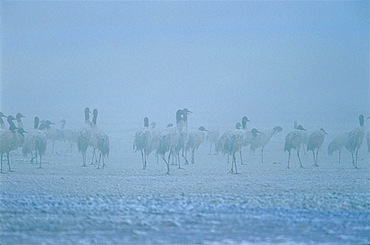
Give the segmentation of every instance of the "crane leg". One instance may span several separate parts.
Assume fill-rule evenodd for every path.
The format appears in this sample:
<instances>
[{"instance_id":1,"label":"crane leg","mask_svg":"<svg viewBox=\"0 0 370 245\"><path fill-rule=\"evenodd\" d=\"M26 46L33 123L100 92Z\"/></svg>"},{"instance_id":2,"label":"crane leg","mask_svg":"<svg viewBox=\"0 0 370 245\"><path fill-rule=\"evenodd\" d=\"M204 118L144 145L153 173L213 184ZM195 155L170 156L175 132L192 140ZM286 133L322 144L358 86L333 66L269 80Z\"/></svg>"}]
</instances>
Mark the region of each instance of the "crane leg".
<instances>
[{"instance_id":1,"label":"crane leg","mask_svg":"<svg viewBox=\"0 0 370 245\"><path fill-rule=\"evenodd\" d=\"M355 153L351 152L352 159L353 161L352 162L355 167L354 155L354 154Z\"/></svg>"},{"instance_id":2,"label":"crane leg","mask_svg":"<svg viewBox=\"0 0 370 245\"><path fill-rule=\"evenodd\" d=\"M341 163L341 150L339 150L339 163Z\"/></svg>"},{"instance_id":3,"label":"crane leg","mask_svg":"<svg viewBox=\"0 0 370 245\"><path fill-rule=\"evenodd\" d=\"M316 163L315 151L313 149L312 154L313 152L314 165L315 166L317 166Z\"/></svg>"},{"instance_id":4,"label":"crane leg","mask_svg":"<svg viewBox=\"0 0 370 245\"><path fill-rule=\"evenodd\" d=\"M318 163L318 153L319 149L317 149L316 154L316 166L318 167L319 166Z\"/></svg>"},{"instance_id":5,"label":"crane leg","mask_svg":"<svg viewBox=\"0 0 370 245\"><path fill-rule=\"evenodd\" d=\"M299 160L300 164L300 167L303 168L304 168L301 161L299 153L299 150L297 150L297 156Z\"/></svg>"},{"instance_id":6,"label":"crane leg","mask_svg":"<svg viewBox=\"0 0 370 245\"><path fill-rule=\"evenodd\" d=\"M358 167L357 163L358 159L358 150L359 150L357 147L356 152L356 159L355 166L356 170Z\"/></svg>"},{"instance_id":7,"label":"crane leg","mask_svg":"<svg viewBox=\"0 0 370 245\"><path fill-rule=\"evenodd\" d=\"M141 152L142 161L143 167L143 169L145 169L144 156L143 150L139 151Z\"/></svg>"},{"instance_id":8,"label":"crane leg","mask_svg":"<svg viewBox=\"0 0 370 245\"><path fill-rule=\"evenodd\" d=\"M261 153L261 163L263 163L263 150L264 148L262 146Z\"/></svg>"},{"instance_id":9,"label":"crane leg","mask_svg":"<svg viewBox=\"0 0 370 245\"><path fill-rule=\"evenodd\" d=\"M8 162L9 172L13 172L11 169L10 165L9 152L7 154L7 158Z\"/></svg>"},{"instance_id":10,"label":"crane leg","mask_svg":"<svg viewBox=\"0 0 370 245\"><path fill-rule=\"evenodd\" d=\"M167 175L170 174L169 161L169 156L168 158L168 162L166 161L165 156L164 154L162 158L163 160L166 164L167 168L167 172L166 173Z\"/></svg>"},{"instance_id":11,"label":"crane leg","mask_svg":"<svg viewBox=\"0 0 370 245\"><path fill-rule=\"evenodd\" d=\"M195 152L195 148L193 148L192 151L192 158L191 163L194 164L195 162L195 156L194 158Z\"/></svg>"},{"instance_id":12,"label":"crane leg","mask_svg":"<svg viewBox=\"0 0 370 245\"><path fill-rule=\"evenodd\" d=\"M41 163L42 165L42 157L40 153L39 154L40 166L39 165L40 170L42 168Z\"/></svg>"},{"instance_id":13,"label":"crane leg","mask_svg":"<svg viewBox=\"0 0 370 245\"><path fill-rule=\"evenodd\" d=\"M237 170L236 157L234 152L233 157L235 168L235 174L238 174Z\"/></svg>"},{"instance_id":14,"label":"crane leg","mask_svg":"<svg viewBox=\"0 0 370 245\"><path fill-rule=\"evenodd\" d=\"M242 154L242 150L240 150L240 154L241 164L244 165L246 165L243 163ZM233 157L234 157L234 156L233 155Z\"/></svg>"},{"instance_id":15,"label":"crane leg","mask_svg":"<svg viewBox=\"0 0 370 245\"><path fill-rule=\"evenodd\" d=\"M86 153L82 152L83 163L82 167L85 167L86 165Z\"/></svg>"},{"instance_id":16,"label":"crane leg","mask_svg":"<svg viewBox=\"0 0 370 245\"><path fill-rule=\"evenodd\" d=\"M289 150L288 159L288 164L287 168L289 169L290 168L289 163L290 165L290 160L291 152Z\"/></svg>"}]
</instances>

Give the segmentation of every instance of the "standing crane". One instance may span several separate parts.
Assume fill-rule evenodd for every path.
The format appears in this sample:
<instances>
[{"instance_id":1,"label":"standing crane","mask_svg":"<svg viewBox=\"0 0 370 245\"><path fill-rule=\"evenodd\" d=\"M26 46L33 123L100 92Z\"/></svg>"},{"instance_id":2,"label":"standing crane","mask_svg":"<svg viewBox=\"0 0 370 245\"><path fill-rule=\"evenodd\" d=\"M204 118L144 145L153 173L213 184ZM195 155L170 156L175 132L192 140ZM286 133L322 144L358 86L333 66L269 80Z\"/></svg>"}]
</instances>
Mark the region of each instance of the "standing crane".
<instances>
[{"instance_id":1,"label":"standing crane","mask_svg":"<svg viewBox=\"0 0 370 245\"><path fill-rule=\"evenodd\" d=\"M149 127L149 118L145 116L144 121L144 127L135 132L135 137L133 147L135 151L135 152L140 150L142 159L143 169L146 169L147 160L148 154L149 156L153 136L152 135L152 131Z\"/></svg>"},{"instance_id":2,"label":"standing crane","mask_svg":"<svg viewBox=\"0 0 370 245\"><path fill-rule=\"evenodd\" d=\"M272 137L273 136L282 131L282 127L278 126L277 126L272 129L263 131L262 130L261 134L257 134L256 136L252 138L250 145L250 151L254 153L256 149L261 148L261 163L263 163L263 156L264 148L268 143Z\"/></svg>"},{"instance_id":3,"label":"standing crane","mask_svg":"<svg viewBox=\"0 0 370 245\"><path fill-rule=\"evenodd\" d=\"M338 135L329 143L328 148L328 155L331 156L332 156L333 152L338 151L339 153L339 158L338 162L341 163L341 152L344 147L349 135L347 132Z\"/></svg>"},{"instance_id":4,"label":"standing crane","mask_svg":"<svg viewBox=\"0 0 370 245\"><path fill-rule=\"evenodd\" d=\"M100 152L99 156L99 160L97 161L98 165L98 170L100 167L100 161L102 160L103 163L102 168L106 166L104 158L105 159L109 154L109 136L101 129L97 127L97 122L98 110L94 108L93 113L93 117L92 124L91 129L92 127L91 140L91 146L92 144L94 150L93 152L93 156L92 165L94 158L96 149Z\"/></svg>"},{"instance_id":5,"label":"standing crane","mask_svg":"<svg viewBox=\"0 0 370 245\"><path fill-rule=\"evenodd\" d=\"M345 148L351 153L352 158L352 162L356 169L358 168L357 159L358 161L358 151L361 146L362 145L365 134L364 120L364 116L360 114L359 119L360 127L358 127L350 131L347 140L345 144ZM355 158L354 156L355 153Z\"/></svg>"},{"instance_id":6,"label":"standing crane","mask_svg":"<svg viewBox=\"0 0 370 245\"><path fill-rule=\"evenodd\" d=\"M83 165L81 166L85 167L86 165L86 154L87 150L91 143L91 135L92 131L91 124L89 118L90 113L91 113L89 108L87 106L84 111L85 119L85 123L83 127L78 131L77 142L77 144L79 152L81 152L83 159Z\"/></svg>"},{"instance_id":7,"label":"standing crane","mask_svg":"<svg viewBox=\"0 0 370 245\"><path fill-rule=\"evenodd\" d=\"M195 151L198 150L199 146L205 141L205 132L209 132L208 131L204 126L201 126L197 129L199 130L191 130L189 134L189 140L186 147L186 151L191 150L192 157L191 162L193 164L195 163L194 154L195 156Z\"/></svg>"},{"instance_id":8,"label":"standing crane","mask_svg":"<svg viewBox=\"0 0 370 245\"><path fill-rule=\"evenodd\" d=\"M163 160L166 163L167 169L166 175L170 173L169 163L171 154L174 152L175 148L178 144L179 139L182 128L183 123L182 122L182 116L183 112L180 108L176 113L176 123L175 127L174 125L168 127L160 133L157 151L157 153ZM168 157L166 161L166 153L168 153Z\"/></svg>"},{"instance_id":9,"label":"standing crane","mask_svg":"<svg viewBox=\"0 0 370 245\"><path fill-rule=\"evenodd\" d=\"M288 164L287 168L290 168L290 163L291 149L296 149L297 153L297 156L300 163L300 167L303 168L299 153L304 137L304 131L306 131L303 127L302 125L298 125L296 129L295 129L286 136L285 141L284 149L285 153L287 150L289 154L288 157Z\"/></svg>"},{"instance_id":10,"label":"standing crane","mask_svg":"<svg viewBox=\"0 0 370 245\"><path fill-rule=\"evenodd\" d=\"M325 135L328 135L322 127L320 130L316 130L310 134L307 145L307 151L312 151L314 160L314 166L318 167L318 152L320 149L325 139Z\"/></svg>"}]
</instances>

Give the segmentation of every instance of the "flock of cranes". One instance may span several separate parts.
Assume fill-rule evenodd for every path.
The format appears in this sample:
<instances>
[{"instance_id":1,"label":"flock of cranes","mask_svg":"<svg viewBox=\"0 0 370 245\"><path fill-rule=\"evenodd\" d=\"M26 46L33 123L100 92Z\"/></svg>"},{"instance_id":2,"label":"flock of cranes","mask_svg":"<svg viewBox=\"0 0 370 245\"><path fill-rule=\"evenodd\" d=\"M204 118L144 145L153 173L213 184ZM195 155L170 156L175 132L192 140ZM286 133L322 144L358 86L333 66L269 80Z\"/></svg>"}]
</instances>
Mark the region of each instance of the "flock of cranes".
<instances>
[{"instance_id":1,"label":"flock of cranes","mask_svg":"<svg viewBox=\"0 0 370 245\"><path fill-rule=\"evenodd\" d=\"M137 151L141 151L143 169L146 169L148 155L152 152L156 153L157 157L160 156L167 166L167 175L170 171L170 160L172 156L172 164L177 164L181 169L180 152L185 164L189 163L187 157L187 152L191 150L192 156L192 163L194 163L194 153L205 140L209 140L210 146L209 154L211 154L213 145L216 153L220 152L228 157L228 164L230 156L232 158L230 174L238 174L236 159L237 153L239 152L241 165L243 165L242 148L249 146L252 153L261 148L261 163L263 163L264 149L272 137L282 131L282 127L278 126L271 129L260 131L255 128L251 130L247 130L247 123L251 121L246 116L242 117L242 121L237 123L234 130L227 131L220 137L218 137L218 132L208 130L203 126L199 127L198 130L189 130L187 120L190 111L186 108L177 110L176 115L176 125L170 124L166 129L159 133L154 127L149 127L149 120L146 116L144 119L144 127L136 131L133 148ZM295 149L301 168L304 168L300 156L300 152L301 148L308 152L312 150L314 166L318 167L318 153L322 146L325 139L328 134L323 128L314 131L309 135L304 127L295 122L293 130L287 134L285 138L284 151L288 153L288 163L287 168L290 168L291 151ZM360 126L347 133L340 134L334 138L328 147L328 154L332 155L334 151L339 151L339 163L342 148L346 148L352 155L352 162L355 168L358 168L357 162L358 158L358 151L362 144L365 135L364 116L359 115ZM370 132L366 132L366 139L369 153L370 151Z\"/></svg>"},{"instance_id":2,"label":"flock of cranes","mask_svg":"<svg viewBox=\"0 0 370 245\"><path fill-rule=\"evenodd\" d=\"M175 111L176 124L170 124L162 131L157 130L154 123L149 124L149 118L145 116L143 127L136 131L133 144L133 149L140 152L143 169L147 167L148 156L153 153L157 156L157 163L161 159L166 165L166 174L170 174L170 165L176 165L180 169L184 168L182 164L195 163L195 154L202 143L208 141L210 145L209 154L212 154L212 148L215 154L221 153L227 155L228 161L232 157L230 173L237 174L237 155L239 154L241 164L245 164L243 160L242 148L249 147L251 152L255 152L257 148L261 150L261 163L263 163L265 147L273 136L284 130L280 126L276 126L271 129L259 131L255 128L248 130L247 125L250 120L245 116L235 125L235 129L227 131L220 136L217 131L209 131L204 126L194 129L188 129L188 118L192 112L186 108ZM21 148L24 156L31 155L31 162L35 161L38 168L42 168L42 158L45 154L48 140L52 142L52 151L54 151L54 141L68 141L71 149L75 142L82 157L82 166L87 166L87 149L92 148L93 152L90 165L97 165L97 169L106 167L106 159L109 154L109 135L97 125L98 109L91 111L87 106L84 111L85 124L77 131L65 128L66 120L60 120L61 128L50 127L53 123L48 120L41 120L36 116L34 120L34 128L28 132L24 129L22 120L24 116L19 112L14 118L12 115L6 116L0 111L0 138L1 174L3 170L3 159L6 155L8 166L8 171L12 172L9 157L11 152ZM318 154L328 133L323 129L315 130L309 135L304 127L295 122L294 129L287 134L285 138L284 151L288 153L287 168L290 168L291 151L295 149L300 166L304 169L300 156L301 149L312 151L314 166L318 166ZM358 152L366 136L368 151L370 153L370 132L364 128L364 115L359 115L359 127L347 132L338 135L328 144L328 154L332 155L335 151L339 151L339 163L341 159L341 153L344 148L351 153L353 166L358 169ZM10 127L4 126L6 121ZM92 113L92 121L89 120ZM188 159L188 153L192 155Z\"/></svg>"}]
</instances>

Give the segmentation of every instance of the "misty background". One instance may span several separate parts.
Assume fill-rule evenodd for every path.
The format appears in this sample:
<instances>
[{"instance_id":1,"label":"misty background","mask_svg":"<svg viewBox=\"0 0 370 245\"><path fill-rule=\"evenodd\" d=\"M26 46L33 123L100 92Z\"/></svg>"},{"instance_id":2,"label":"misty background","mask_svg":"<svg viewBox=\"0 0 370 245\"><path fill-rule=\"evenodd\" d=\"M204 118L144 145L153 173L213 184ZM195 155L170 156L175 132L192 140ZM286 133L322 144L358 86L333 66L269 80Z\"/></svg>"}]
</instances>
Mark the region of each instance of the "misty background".
<instances>
[{"instance_id":1,"label":"misty background","mask_svg":"<svg viewBox=\"0 0 370 245\"><path fill-rule=\"evenodd\" d=\"M1 1L1 109L6 115L21 112L27 117L24 121L26 127L31 128L34 115L56 122L64 118L69 128L79 128L84 122L83 110L86 106L99 109L98 125L110 131L130 132L142 126L143 117L147 116L162 129L169 123L175 121L175 113L178 108L188 107L193 113L189 118L189 126L193 128L203 125L207 128L223 130L232 129L244 114L251 119L250 127L265 128L280 125L284 127L284 136L293 126L293 121L297 120L310 130L325 127L329 135L338 123L343 130L349 130L358 125L358 114L369 116L369 7L368 1L342 2L116 2L15 2Z\"/></svg>"}]
</instances>

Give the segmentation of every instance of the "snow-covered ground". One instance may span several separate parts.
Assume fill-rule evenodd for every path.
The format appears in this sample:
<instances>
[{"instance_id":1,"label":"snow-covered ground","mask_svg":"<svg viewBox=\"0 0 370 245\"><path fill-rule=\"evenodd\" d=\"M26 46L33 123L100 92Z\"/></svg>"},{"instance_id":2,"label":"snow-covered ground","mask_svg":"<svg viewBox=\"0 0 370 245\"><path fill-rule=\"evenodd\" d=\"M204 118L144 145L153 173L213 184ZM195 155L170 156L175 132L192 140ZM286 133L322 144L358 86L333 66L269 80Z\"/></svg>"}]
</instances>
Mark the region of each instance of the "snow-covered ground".
<instances>
[{"instance_id":1,"label":"snow-covered ground","mask_svg":"<svg viewBox=\"0 0 370 245\"><path fill-rule=\"evenodd\" d=\"M326 153L328 138L319 154L319 167L314 167L312 153L301 154L305 169L300 168L295 153L292 154L291 168L287 169L287 154L282 151L285 132L273 138L265 150L264 164L260 163L259 150L254 155L245 149L243 155L247 165L240 165L238 160L238 175L228 174L231 166L223 155L208 155L208 145L203 145L197 154L195 164L184 165L184 170L171 165L171 175L165 175L166 167L161 159L158 164L152 154L146 170L142 170L140 154L132 151L132 135L127 133L127 139L111 137L112 150L105 169L98 169L93 165L81 167L82 156L76 152L51 154L49 148L41 170L24 159L21 155L14 155L12 165L13 172L9 173L5 163L4 173L0 175L1 191L0 214L0 244L158 244L194 244L293 243L368 244L370 240L370 215L369 160L366 145L362 146L359 156L359 169L354 169L348 152L342 152L342 163L337 163L337 154L329 158ZM56 152L63 152L68 146L57 143Z\"/></svg>"}]
</instances>

